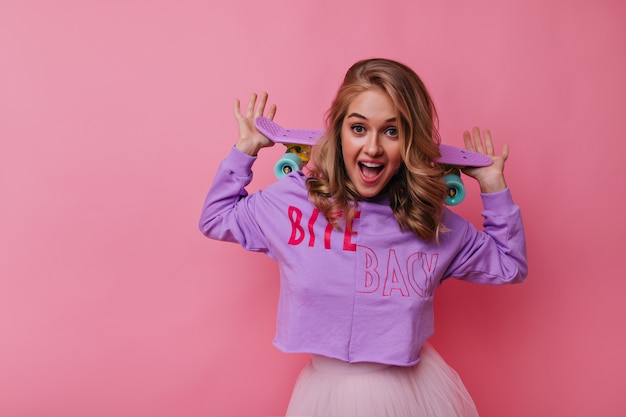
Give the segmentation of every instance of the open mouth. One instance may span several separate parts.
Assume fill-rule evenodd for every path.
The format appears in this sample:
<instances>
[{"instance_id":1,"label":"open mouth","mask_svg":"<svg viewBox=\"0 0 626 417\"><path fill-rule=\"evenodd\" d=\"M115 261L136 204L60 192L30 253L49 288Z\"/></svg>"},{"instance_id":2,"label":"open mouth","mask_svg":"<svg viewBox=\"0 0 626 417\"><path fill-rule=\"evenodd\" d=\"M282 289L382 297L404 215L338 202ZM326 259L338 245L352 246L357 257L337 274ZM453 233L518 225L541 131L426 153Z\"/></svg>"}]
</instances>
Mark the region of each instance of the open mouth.
<instances>
[{"instance_id":1,"label":"open mouth","mask_svg":"<svg viewBox=\"0 0 626 417\"><path fill-rule=\"evenodd\" d=\"M372 180L376 178L382 171L385 165L368 162L359 162L360 171L363 178L367 180Z\"/></svg>"}]
</instances>

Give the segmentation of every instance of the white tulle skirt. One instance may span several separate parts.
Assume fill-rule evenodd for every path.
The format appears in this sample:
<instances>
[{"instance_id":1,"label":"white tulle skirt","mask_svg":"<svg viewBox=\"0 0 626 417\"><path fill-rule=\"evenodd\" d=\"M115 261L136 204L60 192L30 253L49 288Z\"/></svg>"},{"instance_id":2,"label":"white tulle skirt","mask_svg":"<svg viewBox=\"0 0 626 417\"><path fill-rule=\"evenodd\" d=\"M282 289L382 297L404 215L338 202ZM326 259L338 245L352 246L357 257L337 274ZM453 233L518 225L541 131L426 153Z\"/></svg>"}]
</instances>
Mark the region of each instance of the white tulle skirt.
<instances>
[{"instance_id":1,"label":"white tulle skirt","mask_svg":"<svg viewBox=\"0 0 626 417\"><path fill-rule=\"evenodd\" d=\"M441 357L432 346L427 344L422 348L420 363L411 367L402 367L371 363L360 363L350 364L337 360L321 356L313 356L312 360L302 371L296 383L286 415L293 417L476 417L478 413L472 399L458 375Z\"/></svg>"}]
</instances>

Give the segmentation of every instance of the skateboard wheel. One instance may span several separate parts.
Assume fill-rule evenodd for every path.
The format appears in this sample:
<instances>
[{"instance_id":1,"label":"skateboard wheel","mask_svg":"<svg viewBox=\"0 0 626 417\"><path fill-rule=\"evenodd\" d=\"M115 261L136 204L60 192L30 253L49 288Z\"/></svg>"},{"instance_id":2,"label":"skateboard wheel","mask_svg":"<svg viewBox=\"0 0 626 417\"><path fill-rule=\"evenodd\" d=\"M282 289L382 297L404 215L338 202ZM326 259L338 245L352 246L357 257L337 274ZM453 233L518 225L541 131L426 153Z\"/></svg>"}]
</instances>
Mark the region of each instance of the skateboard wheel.
<instances>
[{"instance_id":1,"label":"skateboard wheel","mask_svg":"<svg viewBox=\"0 0 626 417\"><path fill-rule=\"evenodd\" d=\"M285 153L277 163L275 164L274 171L276 177L279 178L283 177L294 171L300 170L303 166L302 160L296 155L292 153Z\"/></svg>"},{"instance_id":2,"label":"skateboard wheel","mask_svg":"<svg viewBox=\"0 0 626 417\"><path fill-rule=\"evenodd\" d=\"M447 185L448 189L448 195L444 203L449 206L454 206L460 204L464 200L466 193L462 180L460 176L455 174L448 174L443 177L443 182Z\"/></svg>"}]
</instances>

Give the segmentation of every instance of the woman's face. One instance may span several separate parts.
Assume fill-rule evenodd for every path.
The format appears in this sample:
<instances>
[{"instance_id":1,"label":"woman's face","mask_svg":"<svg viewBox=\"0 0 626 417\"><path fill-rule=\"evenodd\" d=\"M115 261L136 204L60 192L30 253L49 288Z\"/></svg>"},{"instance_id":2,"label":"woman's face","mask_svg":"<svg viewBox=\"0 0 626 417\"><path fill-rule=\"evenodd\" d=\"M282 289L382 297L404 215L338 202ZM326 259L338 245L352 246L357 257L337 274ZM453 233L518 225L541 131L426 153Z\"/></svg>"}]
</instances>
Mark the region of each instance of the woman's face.
<instances>
[{"instance_id":1,"label":"woman's face","mask_svg":"<svg viewBox=\"0 0 626 417\"><path fill-rule=\"evenodd\" d=\"M359 195L364 198L370 198L379 194L386 186L401 166L402 162L397 126L399 122L392 102L388 95L380 89L371 89L357 95L350 105L342 124L341 137L342 153L346 170Z\"/></svg>"}]
</instances>

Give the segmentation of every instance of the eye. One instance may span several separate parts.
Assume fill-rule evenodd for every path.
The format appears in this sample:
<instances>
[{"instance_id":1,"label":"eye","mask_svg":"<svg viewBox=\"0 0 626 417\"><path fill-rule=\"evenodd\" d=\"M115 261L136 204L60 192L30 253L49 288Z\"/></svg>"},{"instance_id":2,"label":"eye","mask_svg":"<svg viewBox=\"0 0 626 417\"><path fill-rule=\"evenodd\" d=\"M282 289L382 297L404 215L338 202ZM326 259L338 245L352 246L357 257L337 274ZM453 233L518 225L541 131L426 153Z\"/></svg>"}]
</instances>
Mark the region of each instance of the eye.
<instances>
[{"instance_id":1,"label":"eye","mask_svg":"<svg viewBox=\"0 0 626 417\"><path fill-rule=\"evenodd\" d=\"M385 134L392 137L396 137L398 136L398 132L396 127L390 127L385 130Z\"/></svg>"},{"instance_id":2,"label":"eye","mask_svg":"<svg viewBox=\"0 0 626 417\"><path fill-rule=\"evenodd\" d=\"M351 126L351 130L355 133L357 134L361 134L365 133L366 130L364 126L359 124L356 124Z\"/></svg>"}]
</instances>

